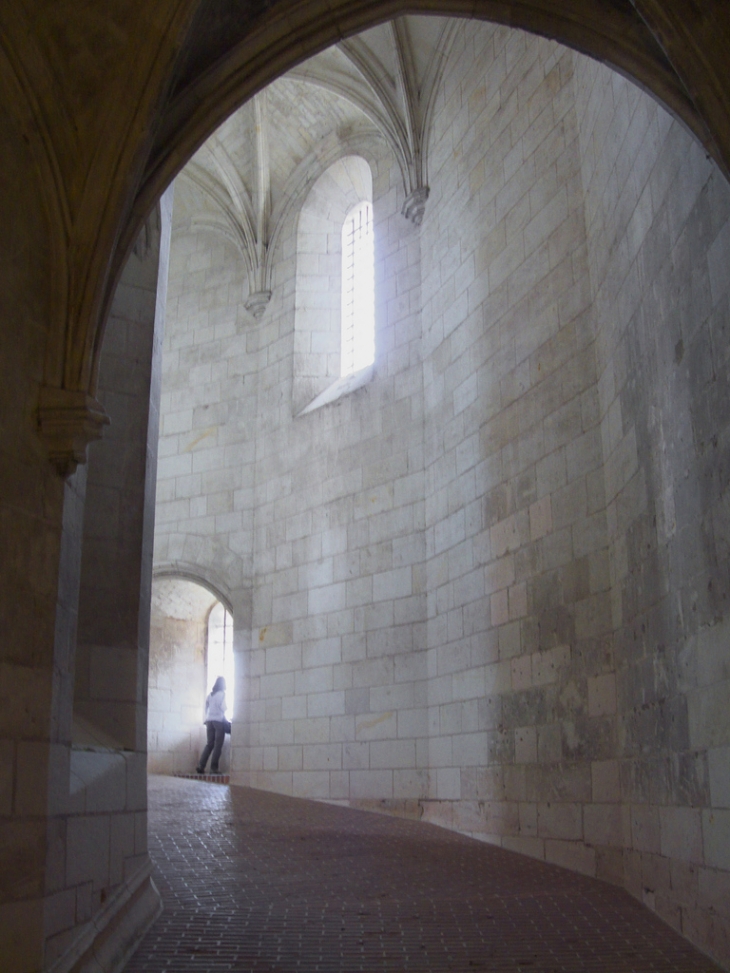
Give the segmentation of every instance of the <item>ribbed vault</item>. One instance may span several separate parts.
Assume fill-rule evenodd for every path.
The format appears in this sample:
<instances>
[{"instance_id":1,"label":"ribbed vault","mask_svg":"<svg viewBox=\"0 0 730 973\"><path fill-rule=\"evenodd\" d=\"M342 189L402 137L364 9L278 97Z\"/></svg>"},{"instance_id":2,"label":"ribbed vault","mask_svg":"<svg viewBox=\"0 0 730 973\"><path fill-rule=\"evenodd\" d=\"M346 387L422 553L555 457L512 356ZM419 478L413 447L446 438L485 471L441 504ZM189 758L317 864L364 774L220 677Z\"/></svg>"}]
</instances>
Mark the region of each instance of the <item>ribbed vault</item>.
<instances>
[{"instance_id":1,"label":"ribbed vault","mask_svg":"<svg viewBox=\"0 0 730 973\"><path fill-rule=\"evenodd\" d=\"M370 90L360 108L372 119L373 111L399 147L407 180L417 190L425 180L424 129L428 121L429 91L439 63L428 59L402 19L374 34L372 29L390 20L418 13L489 20L547 36L600 60L638 82L687 125L727 175L730 170L730 108L726 67L730 56L730 8L724 0L496 0L277 0L162 0L154 5L138 0L118 0L82 8L71 0L25 0L0 8L0 96L34 155L35 196L47 222L51 265L46 285L50 307L45 370L39 416L43 437L69 441L69 456L82 454L84 443L100 435L104 415L94 398L103 328L120 273L145 219L170 181L228 116L278 77L339 42L344 84L365 71ZM267 184L265 178L256 185L253 212L245 215L244 199L235 188L247 245L257 253L255 275L265 266ZM383 31L390 32L389 47L382 45ZM308 80L322 81L318 69ZM58 464L66 473L74 462Z\"/></svg>"}]
</instances>

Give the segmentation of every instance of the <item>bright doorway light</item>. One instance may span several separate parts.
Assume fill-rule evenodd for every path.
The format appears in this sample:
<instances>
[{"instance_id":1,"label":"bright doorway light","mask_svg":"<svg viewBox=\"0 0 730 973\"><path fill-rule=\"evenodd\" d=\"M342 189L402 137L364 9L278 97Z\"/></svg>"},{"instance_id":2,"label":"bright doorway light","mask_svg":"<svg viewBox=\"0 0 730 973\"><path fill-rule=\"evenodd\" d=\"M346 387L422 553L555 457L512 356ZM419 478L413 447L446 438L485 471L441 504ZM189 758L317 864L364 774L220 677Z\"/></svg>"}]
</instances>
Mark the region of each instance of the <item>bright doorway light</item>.
<instances>
[{"instance_id":1,"label":"bright doorway light","mask_svg":"<svg viewBox=\"0 0 730 973\"><path fill-rule=\"evenodd\" d=\"M207 674L206 695L209 693L217 677L222 675L226 681L226 697L227 709L226 714L229 720L233 718L235 702L235 670L233 646L233 617L220 602L211 609L208 620L207 665Z\"/></svg>"}]
</instances>

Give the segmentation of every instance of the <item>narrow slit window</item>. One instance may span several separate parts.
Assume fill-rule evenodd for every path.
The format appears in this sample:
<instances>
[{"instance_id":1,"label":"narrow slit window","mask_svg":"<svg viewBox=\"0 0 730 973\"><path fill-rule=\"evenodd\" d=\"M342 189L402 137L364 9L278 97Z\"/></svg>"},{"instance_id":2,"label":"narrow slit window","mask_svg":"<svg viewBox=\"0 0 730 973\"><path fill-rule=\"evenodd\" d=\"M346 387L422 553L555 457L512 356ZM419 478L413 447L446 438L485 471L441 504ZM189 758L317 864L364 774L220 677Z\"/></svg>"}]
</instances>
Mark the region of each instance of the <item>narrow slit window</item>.
<instances>
[{"instance_id":1,"label":"narrow slit window","mask_svg":"<svg viewBox=\"0 0 730 973\"><path fill-rule=\"evenodd\" d=\"M363 201L350 211L344 222L342 232L342 313L341 336L341 373L342 377L354 374L372 364L375 356L374 335L374 243L372 209L371 202Z\"/></svg>"}]
</instances>

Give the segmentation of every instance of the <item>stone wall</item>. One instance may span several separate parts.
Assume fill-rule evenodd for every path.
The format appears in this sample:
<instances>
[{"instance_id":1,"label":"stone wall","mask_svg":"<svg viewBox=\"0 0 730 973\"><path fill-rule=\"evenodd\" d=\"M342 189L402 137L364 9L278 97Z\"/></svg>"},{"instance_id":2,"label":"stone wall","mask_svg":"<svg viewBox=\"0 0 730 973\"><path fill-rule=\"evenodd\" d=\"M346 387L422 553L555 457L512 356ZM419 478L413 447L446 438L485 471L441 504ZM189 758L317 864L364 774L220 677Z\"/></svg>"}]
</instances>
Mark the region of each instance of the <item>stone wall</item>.
<instances>
[{"instance_id":1,"label":"stone wall","mask_svg":"<svg viewBox=\"0 0 730 973\"><path fill-rule=\"evenodd\" d=\"M16 228L0 241L0 304L4 321L15 323L0 333L0 358L3 364L3 380L0 384L0 477L2 496L0 511L0 597L1 601L0 676L0 949L11 970L39 969L42 963L46 840L45 808L25 799L38 786L44 794L48 788L50 748L60 740L67 743L71 726L60 727L50 718L58 695L73 693L70 669L75 631L74 586L63 585L60 564L65 486L51 467L36 433L37 390L43 380L44 350L50 323L49 301L44 296L43 282L50 278L52 264L40 184L30 151L14 114L3 108L0 120L0 158L4 174L0 210L4 225ZM68 507L73 505L74 484L68 486Z\"/></svg>"},{"instance_id":2,"label":"stone wall","mask_svg":"<svg viewBox=\"0 0 730 973\"><path fill-rule=\"evenodd\" d=\"M404 193L398 167L376 143L364 154L372 170L376 241L376 366L371 382L337 402L293 419L297 264L295 216L280 238L270 303L259 323L244 312L244 270L233 249L201 231L182 227L175 239L165 380L157 560L217 583L234 607L242 720L234 727L232 769L238 783L414 815L625 885L699 944L727 962L727 826L728 730L721 700L727 696L725 469L727 238L728 187L689 137L645 95L616 75L558 46L509 29L471 25L458 32L436 106L428 160L431 193L420 232L399 215Z\"/></svg>"},{"instance_id":3,"label":"stone wall","mask_svg":"<svg viewBox=\"0 0 730 973\"><path fill-rule=\"evenodd\" d=\"M61 970L93 962L105 968L121 967L137 939L160 912L160 897L150 880L151 864L147 853L146 716L150 595L160 375L172 202L169 192L149 219L119 281L106 330L99 379L99 396L111 419L110 436L92 447L88 465L75 473L67 485L64 518L63 582L70 605L79 612L75 687L70 679L60 700L59 738L47 756L28 761L25 803L29 812L48 815L45 863L44 969L56 963ZM43 774L48 772L50 779L44 787Z\"/></svg>"},{"instance_id":4,"label":"stone wall","mask_svg":"<svg viewBox=\"0 0 730 973\"><path fill-rule=\"evenodd\" d=\"M589 873L595 870L595 851L584 841L583 810L592 803L592 764L613 755L615 699L605 661L611 659L607 545L603 501L595 360L571 52L506 29L462 32L444 85L431 150L432 201L422 230L425 382L427 407L427 527L429 619L429 763L433 786L425 817Z\"/></svg>"},{"instance_id":5,"label":"stone wall","mask_svg":"<svg viewBox=\"0 0 730 973\"><path fill-rule=\"evenodd\" d=\"M233 604L236 631L238 698L248 700L246 720L233 731L233 768L242 780L292 793L334 799L375 799L421 795L422 788L414 782L416 742L425 726L425 678L424 633L422 404L420 394L418 233L400 214L402 184L395 164L375 138L367 162L372 170L376 241L376 319L378 354L375 379L356 393L299 418L293 418L292 392L298 374L295 350L298 226L295 213L282 237L271 302L260 324L240 309L244 272L231 249L211 251L209 234L180 232L174 239L163 404L156 562L213 580ZM338 260L339 233L331 233L329 260Z\"/></svg>"},{"instance_id":6,"label":"stone wall","mask_svg":"<svg viewBox=\"0 0 730 973\"><path fill-rule=\"evenodd\" d=\"M372 382L333 404L292 420L292 306L290 297L261 321L255 500L253 638L248 681L250 747L233 761L249 782L303 796L355 801L420 795L421 787L416 778L416 751L423 737L425 696L422 397L421 393L418 232L401 217L402 181L393 160L375 142L371 157L375 244L376 364ZM292 287L280 279L281 290L290 295ZM296 274L294 259L287 268Z\"/></svg>"},{"instance_id":7,"label":"stone wall","mask_svg":"<svg viewBox=\"0 0 730 973\"><path fill-rule=\"evenodd\" d=\"M601 831L585 836L608 847L599 862L599 874L624 884L676 927L726 962L730 962L730 791L730 721L727 704L730 674L730 621L728 617L728 442L730 421L727 347L730 256L730 195L727 184L696 143L652 101L623 79L583 59L576 59L576 91L597 347L602 448L605 465L606 514L610 546L611 605L617 706L615 759L605 765L612 784L596 822Z\"/></svg>"}]
</instances>

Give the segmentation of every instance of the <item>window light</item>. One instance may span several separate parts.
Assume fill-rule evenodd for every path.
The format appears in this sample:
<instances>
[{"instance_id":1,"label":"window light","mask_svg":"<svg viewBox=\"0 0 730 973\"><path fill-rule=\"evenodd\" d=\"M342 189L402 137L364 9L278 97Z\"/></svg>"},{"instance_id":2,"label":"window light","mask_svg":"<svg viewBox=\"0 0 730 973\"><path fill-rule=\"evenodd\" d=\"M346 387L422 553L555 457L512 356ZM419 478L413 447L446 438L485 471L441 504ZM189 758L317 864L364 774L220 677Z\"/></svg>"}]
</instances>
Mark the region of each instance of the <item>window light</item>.
<instances>
[{"instance_id":1,"label":"window light","mask_svg":"<svg viewBox=\"0 0 730 973\"><path fill-rule=\"evenodd\" d=\"M370 201L363 201L350 211L344 222L342 232L342 302L341 325L341 373L343 377L356 373L374 363L374 242L372 208Z\"/></svg>"},{"instance_id":2,"label":"window light","mask_svg":"<svg viewBox=\"0 0 730 973\"><path fill-rule=\"evenodd\" d=\"M218 676L223 676L226 681L226 689L227 719L231 719L234 712L235 677L233 643L233 617L219 601L210 612L208 622L206 696Z\"/></svg>"}]
</instances>

